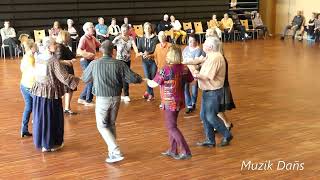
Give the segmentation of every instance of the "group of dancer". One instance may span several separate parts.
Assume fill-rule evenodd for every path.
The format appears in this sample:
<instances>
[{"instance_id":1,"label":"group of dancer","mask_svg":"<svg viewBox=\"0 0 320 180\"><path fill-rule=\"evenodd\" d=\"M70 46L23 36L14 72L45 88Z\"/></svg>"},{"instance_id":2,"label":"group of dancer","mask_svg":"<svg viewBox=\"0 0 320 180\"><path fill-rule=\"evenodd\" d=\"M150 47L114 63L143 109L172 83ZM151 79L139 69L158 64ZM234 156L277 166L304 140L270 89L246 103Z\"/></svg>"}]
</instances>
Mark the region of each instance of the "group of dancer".
<instances>
[{"instance_id":1,"label":"group of dancer","mask_svg":"<svg viewBox=\"0 0 320 180\"><path fill-rule=\"evenodd\" d=\"M153 34L151 24L147 22L144 25L144 35L139 41L138 46L129 35L128 31L129 27L125 24L121 26L121 33L111 41L107 39L101 43L94 37L95 31L93 23L88 22L83 25L84 34L80 39L77 52L81 57L80 62L83 72L81 79L86 84L77 103L95 107L96 122L98 130L108 147L108 155L105 162L112 163L122 161L124 157L116 140L116 120L121 100L129 102L129 84L145 82L147 87L143 97L148 101L153 100L155 95L153 88L160 86L161 108L165 115L165 124L168 131L170 148L161 154L176 159L190 159L192 155L186 140L177 126L177 119L180 111L186 106L186 113L190 113L195 110L196 106L198 86L202 91L201 109L200 116L204 126L205 140L195 143L199 146L210 147L217 145L221 147L229 145L233 137L230 132L232 125L226 118L223 112L235 108L228 83L228 67L226 59L223 55L222 45L215 31L211 29L207 30L206 39L203 45L203 51L198 45L196 39L192 34L188 39L188 46L182 51L180 47L167 41L167 37L163 31L159 32L157 36ZM35 146L45 152L55 151L63 147L64 121L64 113L73 114L70 107L72 92L77 88L80 78L74 76L73 63L76 62L75 55L67 46L71 35L66 31L60 31L56 39L46 37L39 48L31 39L25 44L26 52L21 63L22 78L20 88L25 101L25 108L22 121L21 136L33 136ZM141 57L145 75L145 79L130 69L132 47L137 57ZM33 115L33 134L29 133L28 126L31 111ZM215 130L223 135L220 143L216 145ZM96 51L98 47L103 57L98 57ZM65 110L63 111L62 99L63 95L65 99ZM114 59L113 50L115 46L118 51ZM97 102L92 101L94 94ZM192 90L190 95L190 85Z\"/></svg>"}]
</instances>

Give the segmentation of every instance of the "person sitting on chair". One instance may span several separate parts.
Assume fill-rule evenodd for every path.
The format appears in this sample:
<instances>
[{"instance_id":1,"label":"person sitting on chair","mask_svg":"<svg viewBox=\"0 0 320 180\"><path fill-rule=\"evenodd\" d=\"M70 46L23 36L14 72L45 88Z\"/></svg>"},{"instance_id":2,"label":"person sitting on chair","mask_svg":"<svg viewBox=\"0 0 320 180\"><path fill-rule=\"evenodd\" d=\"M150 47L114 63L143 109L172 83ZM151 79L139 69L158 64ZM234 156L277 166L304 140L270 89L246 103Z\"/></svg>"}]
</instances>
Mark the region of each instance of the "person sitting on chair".
<instances>
[{"instance_id":1,"label":"person sitting on chair","mask_svg":"<svg viewBox=\"0 0 320 180\"><path fill-rule=\"evenodd\" d=\"M112 18L111 23L108 29L108 31L110 36L109 37L110 40L113 41L113 39L121 33L120 27L116 24L116 19L114 18Z\"/></svg>"},{"instance_id":2,"label":"person sitting on chair","mask_svg":"<svg viewBox=\"0 0 320 180\"><path fill-rule=\"evenodd\" d=\"M229 17L227 13L226 14L225 12L224 17L221 21L222 31L223 29L226 39L226 40L230 40L232 39L233 27L233 20L230 18Z\"/></svg>"},{"instance_id":3,"label":"person sitting on chair","mask_svg":"<svg viewBox=\"0 0 320 180\"><path fill-rule=\"evenodd\" d=\"M283 33L281 37L281 40L284 40L285 35L286 36L289 29L293 30L293 34L292 39L294 39L297 31L298 30L301 28L304 22L304 17L302 15L302 11L298 11L296 16L293 19L291 23L292 24L287 25L285 28Z\"/></svg>"},{"instance_id":4,"label":"person sitting on chair","mask_svg":"<svg viewBox=\"0 0 320 180\"><path fill-rule=\"evenodd\" d=\"M16 33L14 28L10 27L10 22L8 21L4 21L4 27L0 30L2 39L2 43L9 46L9 53L12 60L13 56L12 54L15 50L16 47L17 49L18 41L16 37Z\"/></svg>"},{"instance_id":5,"label":"person sitting on chair","mask_svg":"<svg viewBox=\"0 0 320 180\"><path fill-rule=\"evenodd\" d=\"M253 13L251 17L252 19L253 27L254 29L258 29L262 30L264 36L265 38L268 33L269 32L267 26L263 24L263 22L259 13L255 12L257 13ZM272 36L272 34L269 34L269 36Z\"/></svg>"},{"instance_id":6,"label":"person sitting on chair","mask_svg":"<svg viewBox=\"0 0 320 180\"><path fill-rule=\"evenodd\" d=\"M241 40L245 40L249 38L250 38L248 34L247 35L245 27L242 24L237 14L233 14L232 17L234 23L234 27L233 25L234 30L236 30L240 32L240 36Z\"/></svg>"},{"instance_id":7,"label":"person sitting on chair","mask_svg":"<svg viewBox=\"0 0 320 180\"><path fill-rule=\"evenodd\" d=\"M98 39L102 42L106 40L109 37L108 28L106 24L105 26L104 19L103 17L99 17L98 19L98 23L95 27L96 31L96 35L97 39Z\"/></svg>"},{"instance_id":8,"label":"person sitting on chair","mask_svg":"<svg viewBox=\"0 0 320 180\"><path fill-rule=\"evenodd\" d=\"M315 27L314 31L315 35L315 42L318 42L320 38L320 14L318 14L316 19L315 22Z\"/></svg>"},{"instance_id":9,"label":"person sitting on chair","mask_svg":"<svg viewBox=\"0 0 320 180\"><path fill-rule=\"evenodd\" d=\"M61 27L59 21L54 21L53 27L49 30L49 36L55 39L56 39L56 38L61 30Z\"/></svg>"},{"instance_id":10,"label":"person sitting on chair","mask_svg":"<svg viewBox=\"0 0 320 180\"><path fill-rule=\"evenodd\" d=\"M159 31L165 31L163 32L168 31L172 28L170 21L169 20L168 21L169 17L166 13L163 18L158 25L157 29L157 33L161 32Z\"/></svg>"},{"instance_id":11,"label":"person sitting on chair","mask_svg":"<svg viewBox=\"0 0 320 180\"><path fill-rule=\"evenodd\" d=\"M222 33L219 27L220 27L220 25L218 21L217 22L217 17L215 13L214 15L213 13L212 18L209 22L209 28L215 30L217 33L219 38L221 39L222 35Z\"/></svg>"},{"instance_id":12,"label":"person sitting on chair","mask_svg":"<svg viewBox=\"0 0 320 180\"><path fill-rule=\"evenodd\" d=\"M308 35L308 39L314 39L314 34L315 36L314 31L315 27L316 13L312 13L312 17L311 18L308 22L308 23L305 27L306 30Z\"/></svg>"},{"instance_id":13,"label":"person sitting on chair","mask_svg":"<svg viewBox=\"0 0 320 180\"><path fill-rule=\"evenodd\" d=\"M173 35L172 40L173 38L174 43L176 43L178 38L181 36L182 36L182 41L181 39L182 44L183 44L187 43L185 42L187 34L185 31L181 30L182 27L180 22L179 21L178 19L177 21L173 15L171 15L170 18L173 31Z\"/></svg>"}]
</instances>

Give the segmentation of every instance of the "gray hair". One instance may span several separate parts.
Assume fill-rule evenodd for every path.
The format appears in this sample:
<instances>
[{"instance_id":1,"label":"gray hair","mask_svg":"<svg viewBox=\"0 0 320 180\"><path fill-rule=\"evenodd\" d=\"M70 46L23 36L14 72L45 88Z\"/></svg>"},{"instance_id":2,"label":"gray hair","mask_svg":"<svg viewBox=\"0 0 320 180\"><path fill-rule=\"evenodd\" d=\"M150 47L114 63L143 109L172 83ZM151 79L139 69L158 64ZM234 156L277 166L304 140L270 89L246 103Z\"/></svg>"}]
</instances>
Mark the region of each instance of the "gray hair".
<instances>
[{"instance_id":1,"label":"gray hair","mask_svg":"<svg viewBox=\"0 0 320 180\"><path fill-rule=\"evenodd\" d=\"M207 47L211 50L215 52L219 52L220 50L221 43L219 39L215 37L208 37L205 41L205 43L204 43L206 47Z\"/></svg>"},{"instance_id":2,"label":"gray hair","mask_svg":"<svg viewBox=\"0 0 320 180\"><path fill-rule=\"evenodd\" d=\"M161 31L158 33L158 37L166 38L167 37L164 31Z\"/></svg>"},{"instance_id":3,"label":"gray hair","mask_svg":"<svg viewBox=\"0 0 320 180\"><path fill-rule=\"evenodd\" d=\"M129 28L129 27L127 24L123 24L121 27L121 29L125 29L128 30Z\"/></svg>"},{"instance_id":4,"label":"gray hair","mask_svg":"<svg viewBox=\"0 0 320 180\"><path fill-rule=\"evenodd\" d=\"M56 44L55 38L54 40L52 37L46 36L48 37L44 37L42 41L42 45L44 50L46 50L51 46L49 45Z\"/></svg>"},{"instance_id":5,"label":"gray hair","mask_svg":"<svg viewBox=\"0 0 320 180\"><path fill-rule=\"evenodd\" d=\"M91 22L86 22L83 26L83 30L85 33L88 32L89 27L93 26L94 27L93 23Z\"/></svg>"},{"instance_id":6,"label":"gray hair","mask_svg":"<svg viewBox=\"0 0 320 180\"><path fill-rule=\"evenodd\" d=\"M100 49L100 51L104 54L102 55L107 55L112 56L113 50L114 45L113 44L110 40L106 40L101 44Z\"/></svg>"}]
</instances>

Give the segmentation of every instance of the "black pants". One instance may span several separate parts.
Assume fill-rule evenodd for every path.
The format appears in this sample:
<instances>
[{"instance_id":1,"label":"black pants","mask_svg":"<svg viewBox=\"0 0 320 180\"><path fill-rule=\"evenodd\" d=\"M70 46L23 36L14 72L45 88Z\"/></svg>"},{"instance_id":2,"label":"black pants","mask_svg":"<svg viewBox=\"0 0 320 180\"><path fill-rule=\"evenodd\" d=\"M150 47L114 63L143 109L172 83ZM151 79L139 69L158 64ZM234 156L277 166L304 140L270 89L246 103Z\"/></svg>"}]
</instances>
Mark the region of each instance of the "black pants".
<instances>
[{"instance_id":1,"label":"black pants","mask_svg":"<svg viewBox=\"0 0 320 180\"><path fill-rule=\"evenodd\" d=\"M19 41L14 38L7 38L9 39L5 39L3 42L4 45L8 45L9 47L9 51L10 57L13 57L13 52L14 52L16 47L17 47L18 42Z\"/></svg>"},{"instance_id":2,"label":"black pants","mask_svg":"<svg viewBox=\"0 0 320 180\"><path fill-rule=\"evenodd\" d=\"M320 38L320 29L317 29L315 32L315 41L318 42L319 42Z\"/></svg>"},{"instance_id":3,"label":"black pants","mask_svg":"<svg viewBox=\"0 0 320 180\"><path fill-rule=\"evenodd\" d=\"M234 29L239 31L240 32L240 36L242 39L246 37L245 36L246 31L244 26L240 25L236 25L235 24Z\"/></svg>"},{"instance_id":4,"label":"black pants","mask_svg":"<svg viewBox=\"0 0 320 180\"><path fill-rule=\"evenodd\" d=\"M257 26L256 29L261 29L263 33L264 37L268 31L268 30L267 26L261 25L263 26Z\"/></svg>"},{"instance_id":5,"label":"black pants","mask_svg":"<svg viewBox=\"0 0 320 180\"><path fill-rule=\"evenodd\" d=\"M124 96L129 96L129 83L127 83L124 79L123 82L123 92ZM129 61L125 62L127 61L124 61L126 65L130 68L131 64L131 63L130 59Z\"/></svg>"},{"instance_id":6,"label":"black pants","mask_svg":"<svg viewBox=\"0 0 320 180\"><path fill-rule=\"evenodd\" d=\"M224 29L224 33L225 39L226 41L231 40L232 40L233 36L233 30L230 31L230 34L229 32L230 28L226 29Z\"/></svg>"}]
</instances>

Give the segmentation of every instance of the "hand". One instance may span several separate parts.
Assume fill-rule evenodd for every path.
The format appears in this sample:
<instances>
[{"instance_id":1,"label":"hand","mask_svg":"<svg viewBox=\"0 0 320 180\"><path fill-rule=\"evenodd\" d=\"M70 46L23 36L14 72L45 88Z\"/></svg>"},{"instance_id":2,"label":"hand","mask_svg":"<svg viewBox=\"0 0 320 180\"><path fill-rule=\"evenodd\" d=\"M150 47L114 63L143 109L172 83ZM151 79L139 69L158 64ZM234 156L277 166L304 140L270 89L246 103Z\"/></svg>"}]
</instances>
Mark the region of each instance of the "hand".
<instances>
[{"instance_id":1,"label":"hand","mask_svg":"<svg viewBox=\"0 0 320 180\"><path fill-rule=\"evenodd\" d=\"M95 58L95 54L91 53L89 53L88 56L89 59L94 59Z\"/></svg>"},{"instance_id":2,"label":"hand","mask_svg":"<svg viewBox=\"0 0 320 180\"><path fill-rule=\"evenodd\" d=\"M71 61L72 64L76 62L77 62L77 61L74 57Z\"/></svg>"}]
</instances>

